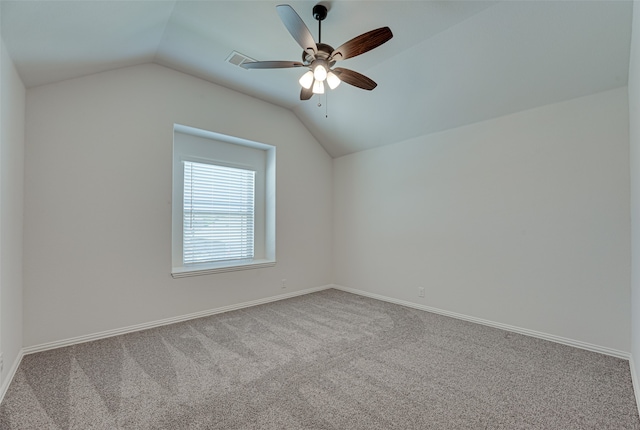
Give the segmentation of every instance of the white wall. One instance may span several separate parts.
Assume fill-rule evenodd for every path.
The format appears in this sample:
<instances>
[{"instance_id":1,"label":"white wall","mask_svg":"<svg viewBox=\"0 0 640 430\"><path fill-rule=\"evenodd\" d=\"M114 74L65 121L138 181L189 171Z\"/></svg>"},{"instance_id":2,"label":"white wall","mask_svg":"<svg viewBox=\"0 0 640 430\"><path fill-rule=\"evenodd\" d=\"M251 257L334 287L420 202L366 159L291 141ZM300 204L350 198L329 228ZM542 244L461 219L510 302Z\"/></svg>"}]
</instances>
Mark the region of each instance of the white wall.
<instances>
[{"instance_id":1,"label":"white wall","mask_svg":"<svg viewBox=\"0 0 640 430\"><path fill-rule=\"evenodd\" d=\"M632 368L634 383L640 382L640 374L636 373L639 370L635 364L640 364L640 222L640 88L640 6L639 2L634 2L630 62L628 87L630 130L631 221L631 256L631 303L632 307L631 326L631 342ZM636 396L640 397L639 387L635 384Z\"/></svg>"},{"instance_id":2,"label":"white wall","mask_svg":"<svg viewBox=\"0 0 640 430\"><path fill-rule=\"evenodd\" d=\"M22 347L23 310L22 293L23 212L23 176L24 154L25 100L25 88L16 71L3 42L1 42L0 53L0 94L1 98L0 113L0 350L3 354L4 366L1 377L3 382Z\"/></svg>"},{"instance_id":3,"label":"white wall","mask_svg":"<svg viewBox=\"0 0 640 430\"><path fill-rule=\"evenodd\" d=\"M147 64L32 88L27 91L27 123L25 160L24 345L29 346L172 317L328 284L331 280L332 159L290 111L157 65ZM277 265L271 268L178 279L171 279L171 193L172 139L174 122L277 146ZM280 289L282 278L287 278L287 290Z\"/></svg>"},{"instance_id":4,"label":"white wall","mask_svg":"<svg viewBox=\"0 0 640 430\"><path fill-rule=\"evenodd\" d=\"M626 87L547 106L334 159L334 259L335 283L372 293L626 352L630 349L630 257L628 109ZM426 298L418 298L417 287L426 288Z\"/></svg>"}]
</instances>

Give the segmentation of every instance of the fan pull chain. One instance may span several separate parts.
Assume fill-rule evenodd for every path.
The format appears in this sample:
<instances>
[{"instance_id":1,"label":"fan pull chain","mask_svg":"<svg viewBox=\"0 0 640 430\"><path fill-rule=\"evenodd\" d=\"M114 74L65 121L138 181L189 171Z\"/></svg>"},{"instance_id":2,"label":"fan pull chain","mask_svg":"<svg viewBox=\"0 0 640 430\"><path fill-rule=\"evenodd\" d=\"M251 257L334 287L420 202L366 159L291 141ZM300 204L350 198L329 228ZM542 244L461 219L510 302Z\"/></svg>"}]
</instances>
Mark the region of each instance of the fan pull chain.
<instances>
[{"instance_id":1,"label":"fan pull chain","mask_svg":"<svg viewBox=\"0 0 640 430\"><path fill-rule=\"evenodd\" d=\"M328 93L326 93L325 96L325 118L328 118Z\"/></svg>"},{"instance_id":2,"label":"fan pull chain","mask_svg":"<svg viewBox=\"0 0 640 430\"><path fill-rule=\"evenodd\" d=\"M325 118L328 118L328 93L326 93L324 94L325 98ZM321 101L322 95L318 94L318 102L317 107L320 108L322 107L322 99Z\"/></svg>"},{"instance_id":3,"label":"fan pull chain","mask_svg":"<svg viewBox=\"0 0 640 430\"><path fill-rule=\"evenodd\" d=\"M324 94L325 98L325 118L328 118L328 94L326 93ZM320 108L322 107L322 95L320 94L318 94L318 102L317 107Z\"/></svg>"}]
</instances>

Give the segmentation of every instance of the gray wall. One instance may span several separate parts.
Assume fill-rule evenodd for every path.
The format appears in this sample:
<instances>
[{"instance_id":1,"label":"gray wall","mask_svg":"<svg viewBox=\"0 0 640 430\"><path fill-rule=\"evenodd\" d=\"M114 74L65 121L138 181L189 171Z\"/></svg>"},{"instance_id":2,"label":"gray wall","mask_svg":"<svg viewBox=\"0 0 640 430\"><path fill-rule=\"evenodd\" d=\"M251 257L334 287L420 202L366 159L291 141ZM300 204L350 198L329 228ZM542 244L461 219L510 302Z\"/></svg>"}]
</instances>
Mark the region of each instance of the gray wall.
<instances>
[{"instance_id":1,"label":"gray wall","mask_svg":"<svg viewBox=\"0 0 640 430\"><path fill-rule=\"evenodd\" d=\"M32 88L27 91L25 211L24 343L25 347L180 316L331 283L332 160L290 111L157 65L147 64ZM172 141L174 122L277 146L277 266L270 268L178 279L171 279L171 235ZM287 279L287 290L281 290L281 279Z\"/></svg>"},{"instance_id":2,"label":"gray wall","mask_svg":"<svg viewBox=\"0 0 640 430\"><path fill-rule=\"evenodd\" d=\"M4 392L2 388L10 381L4 379L14 364L22 346L23 326L23 263L23 180L24 158L25 96L25 90L2 41L0 51L0 96L1 100L0 113L0 350L3 354L4 366L0 376L0 393Z\"/></svg>"},{"instance_id":3,"label":"gray wall","mask_svg":"<svg viewBox=\"0 0 640 430\"><path fill-rule=\"evenodd\" d=\"M632 247L631 270L631 303L632 307L631 322L631 368L636 396L640 396L640 390L638 369L636 365L640 359L640 122L639 118L640 112L640 52L640 7L634 2L629 78L628 86L630 129L630 156L631 212Z\"/></svg>"},{"instance_id":4,"label":"gray wall","mask_svg":"<svg viewBox=\"0 0 640 430\"><path fill-rule=\"evenodd\" d=\"M335 283L343 286L494 322L526 329L603 348L622 356L630 351L630 262L628 101L626 88L620 88L378 148L334 159L334 257ZM425 298L418 297L418 287L425 287Z\"/></svg>"}]
</instances>

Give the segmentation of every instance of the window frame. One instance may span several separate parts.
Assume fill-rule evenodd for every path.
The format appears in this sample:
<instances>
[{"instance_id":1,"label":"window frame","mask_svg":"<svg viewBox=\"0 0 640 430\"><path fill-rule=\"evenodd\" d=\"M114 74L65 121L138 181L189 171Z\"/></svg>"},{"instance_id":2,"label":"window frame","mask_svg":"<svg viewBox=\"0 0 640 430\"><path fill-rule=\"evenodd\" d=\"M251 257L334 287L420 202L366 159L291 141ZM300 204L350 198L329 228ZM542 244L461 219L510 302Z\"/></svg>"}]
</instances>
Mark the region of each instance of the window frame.
<instances>
[{"instance_id":1,"label":"window frame","mask_svg":"<svg viewBox=\"0 0 640 430\"><path fill-rule=\"evenodd\" d=\"M177 278L268 267L276 265L275 241L275 146L265 144L179 124L174 124L174 138L172 162L172 260L171 277ZM183 265L183 223L184 161L188 161L256 171L256 193L254 237L254 259L233 260Z\"/></svg>"}]
</instances>

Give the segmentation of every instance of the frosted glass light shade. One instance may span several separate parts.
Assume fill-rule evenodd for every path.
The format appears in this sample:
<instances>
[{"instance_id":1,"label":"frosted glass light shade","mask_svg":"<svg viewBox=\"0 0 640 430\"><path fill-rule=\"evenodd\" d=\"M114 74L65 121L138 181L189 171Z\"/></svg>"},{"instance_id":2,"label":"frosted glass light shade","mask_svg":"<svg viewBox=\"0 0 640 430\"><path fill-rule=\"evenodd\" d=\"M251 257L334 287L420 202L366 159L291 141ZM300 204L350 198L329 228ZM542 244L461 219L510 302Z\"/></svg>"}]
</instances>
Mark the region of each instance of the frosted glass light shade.
<instances>
[{"instance_id":1,"label":"frosted glass light shade","mask_svg":"<svg viewBox=\"0 0 640 430\"><path fill-rule=\"evenodd\" d=\"M325 90L324 89L324 83L320 81L316 80L314 83L312 92L315 94L324 94Z\"/></svg>"},{"instance_id":2,"label":"frosted glass light shade","mask_svg":"<svg viewBox=\"0 0 640 430\"><path fill-rule=\"evenodd\" d=\"M325 80L327 77L327 71L323 64L318 64L314 69L313 75L316 80L321 82Z\"/></svg>"},{"instance_id":3,"label":"frosted glass light shade","mask_svg":"<svg viewBox=\"0 0 640 430\"><path fill-rule=\"evenodd\" d=\"M299 82L302 87L306 89L308 89L312 86L314 78L314 74L312 71L308 71L300 78Z\"/></svg>"},{"instance_id":4,"label":"frosted glass light shade","mask_svg":"<svg viewBox=\"0 0 640 430\"><path fill-rule=\"evenodd\" d=\"M341 81L337 75L331 71L329 71L326 79L327 83L332 90L336 88L341 82Z\"/></svg>"}]
</instances>

